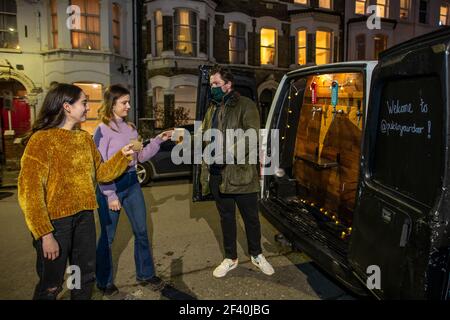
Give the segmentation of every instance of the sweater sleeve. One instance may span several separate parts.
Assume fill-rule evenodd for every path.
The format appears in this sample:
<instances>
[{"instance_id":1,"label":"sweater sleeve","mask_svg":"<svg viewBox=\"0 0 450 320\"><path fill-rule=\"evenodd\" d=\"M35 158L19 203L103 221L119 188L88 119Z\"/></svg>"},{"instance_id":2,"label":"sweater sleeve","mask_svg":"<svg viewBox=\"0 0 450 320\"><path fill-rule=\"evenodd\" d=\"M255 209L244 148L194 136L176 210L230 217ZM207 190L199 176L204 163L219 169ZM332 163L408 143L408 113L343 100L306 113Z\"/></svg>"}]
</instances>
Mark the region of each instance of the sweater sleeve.
<instances>
[{"instance_id":1,"label":"sweater sleeve","mask_svg":"<svg viewBox=\"0 0 450 320\"><path fill-rule=\"evenodd\" d=\"M98 126L94 134L93 138L97 148L101 155L103 160L108 160L108 156L109 138L103 132L101 126ZM99 187L101 191L107 198L107 202L113 201L118 199L116 192L116 187L114 182L104 183L106 184L99 183Z\"/></svg>"},{"instance_id":2,"label":"sweater sleeve","mask_svg":"<svg viewBox=\"0 0 450 320\"><path fill-rule=\"evenodd\" d=\"M42 144L36 136L32 136L26 147L23 155L21 159L21 168L18 180L18 202L24 214L26 223L33 236L37 240L47 234L52 232L54 229L49 216L46 203L46 186L49 169L47 158L47 149Z\"/></svg>"},{"instance_id":3,"label":"sweater sleeve","mask_svg":"<svg viewBox=\"0 0 450 320\"><path fill-rule=\"evenodd\" d=\"M156 138L152 139L151 140L149 144L138 154L138 161L142 163L147 161L150 159L159 151L161 143L165 140L157 136Z\"/></svg>"},{"instance_id":4,"label":"sweater sleeve","mask_svg":"<svg viewBox=\"0 0 450 320\"><path fill-rule=\"evenodd\" d=\"M134 159L132 155L125 156L120 150L106 162L103 162L101 153L100 153L95 144L93 139L87 133L87 138L91 147L91 150L93 158L95 171L96 179L98 183L105 183L110 182L119 177L128 167L129 162Z\"/></svg>"}]
</instances>

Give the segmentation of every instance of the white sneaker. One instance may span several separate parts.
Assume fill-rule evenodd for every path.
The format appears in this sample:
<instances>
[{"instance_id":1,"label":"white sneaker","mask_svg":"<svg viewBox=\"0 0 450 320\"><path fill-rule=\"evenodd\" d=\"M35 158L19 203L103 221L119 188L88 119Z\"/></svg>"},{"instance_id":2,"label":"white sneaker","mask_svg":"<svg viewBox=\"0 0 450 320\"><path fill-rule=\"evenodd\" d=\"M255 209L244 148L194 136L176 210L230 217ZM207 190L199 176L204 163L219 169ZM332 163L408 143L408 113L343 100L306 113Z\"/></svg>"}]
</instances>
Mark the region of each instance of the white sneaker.
<instances>
[{"instance_id":1,"label":"white sneaker","mask_svg":"<svg viewBox=\"0 0 450 320\"><path fill-rule=\"evenodd\" d=\"M234 269L236 268L238 264L238 260L237 259L234 261L230 259L226 258L228 259L224 259L220 265L214 270L213 275L214 277L219 278L224 277L229 271Z\"/></svg>"},{"instance_id":2,"label":"white sneaker","mask_svg":"<svg viewBox=\"0 0 450 320\"><path fill-rule=\"evenodd\" d=\"M275 273L274 269L262 254L260 254L256 257L251 256L251 260L253 264L259 268L263 273L267 275L271 275Z\"/></svg>"}]
</instances>

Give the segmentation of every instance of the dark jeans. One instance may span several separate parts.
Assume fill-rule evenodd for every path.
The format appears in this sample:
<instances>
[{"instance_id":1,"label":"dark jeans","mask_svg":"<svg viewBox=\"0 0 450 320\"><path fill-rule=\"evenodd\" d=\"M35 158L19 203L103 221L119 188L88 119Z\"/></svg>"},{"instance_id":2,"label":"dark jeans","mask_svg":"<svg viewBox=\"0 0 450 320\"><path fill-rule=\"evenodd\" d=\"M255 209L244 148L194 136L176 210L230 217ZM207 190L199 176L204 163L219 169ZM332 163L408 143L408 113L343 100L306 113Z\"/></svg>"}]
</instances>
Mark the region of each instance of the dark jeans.
<instances>
[{"instance_id":1,"label":"dark jeans","mask_svg":"<svg viewBox=\"0 0 450 320\"><path fill-rule=\"evenodd\" d=\"M146 207L142 191L135 171L131 171L124 174L115 180L116 190L119 200L127 215L131 224L135 239L134 250L134 254L137 280L146 280L152 278L155 274L154 264L147 232ZM101 233L97 247L97 260L96 275L98 287L103 288L113 284L113 266L111 249L120 216L120 211L115 211L109 210L107 199L97 186L97 200L99 205L98 209L101 227Z\"/></svg>"},{"instance_id":2,"label":"dark jeans","mask_svg":"<svg viewBox=\"0 0 450 320\"><path fill-rule=\"evenodd\" d=\"M262 253L261 244L261 233L258 209L258 200L257 193L241 194L221 194L219 188L221 181L221 175L216 175L210 174L209 185L217 206L221 219L221 227L222 227L225 257L231 259L237 259L236 234L236 221L235 208L237 204L244 222L247 238L249 255L256 256Z\"/></svg>"},{"instance_id":3,"label":"dark jeans","mask_svg":"<svg viewBox=\"0 0 450 320\"><path fill-rule=\"evenodd\" d=\"M71 289L71 300L87 300L91 299L92 291L95 280L95 250L96 232L93 211L82 211L72 216L66 217L60 219L52 220L54 230L53 235L59 245L59 255L57 259L51 260L44 258L42 244L42 239L32 241L37 253L36 269L39 278L39 282L36 286L33 299L38 300L55 300L59 292L61 292L67 265L67 259L71 266L78 266L81 272L80 276L80 289Z\"/></svg>"}]
</instances>

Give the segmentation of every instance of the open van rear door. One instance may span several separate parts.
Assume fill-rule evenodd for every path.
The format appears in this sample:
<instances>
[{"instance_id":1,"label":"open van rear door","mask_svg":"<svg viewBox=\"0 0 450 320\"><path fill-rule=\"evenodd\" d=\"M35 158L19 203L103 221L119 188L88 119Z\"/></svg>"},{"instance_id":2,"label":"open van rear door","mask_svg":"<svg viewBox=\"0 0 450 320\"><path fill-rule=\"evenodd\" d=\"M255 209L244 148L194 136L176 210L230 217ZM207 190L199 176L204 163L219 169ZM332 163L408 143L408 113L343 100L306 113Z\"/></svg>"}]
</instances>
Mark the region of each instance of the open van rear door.
<instances>
[{"instance_id":1,"label":"open van rear door","mask_svg":"<svg viewBox=\"0 0 450 320\"><path fill-rule=\"evenodd\" d=\"M196 121L203 121L210 103L210 86L209 82L211 66L207 65L203 65L199 67L199 76L197 90L196 117ZM238 91L242 96L246 96L257 103L256 82L254 73L248 71L230 68L229 68L234 77L234 85L233 83L234 90ZM193 202L212 200L212 196L202 196L200 180L201 168L201 164L193 164Z\"/></svg>"},{"instance_id":2,"label":"open van rear door","mask_svg":"<svg viewBox=\"0 0 450 320\"><path fill-rule=\"evenodd\" d=\"M450 33L449 28L412 40L383 52L373 75L362 155L362 165L358 190L358 198L349 253L350 264L359 278L367 284L374 294L381 298L392 299L446 299L448 292L449 260L449 230L450 212L448 143L449 107L449 55Z\"/></svg>"}]
</instances>

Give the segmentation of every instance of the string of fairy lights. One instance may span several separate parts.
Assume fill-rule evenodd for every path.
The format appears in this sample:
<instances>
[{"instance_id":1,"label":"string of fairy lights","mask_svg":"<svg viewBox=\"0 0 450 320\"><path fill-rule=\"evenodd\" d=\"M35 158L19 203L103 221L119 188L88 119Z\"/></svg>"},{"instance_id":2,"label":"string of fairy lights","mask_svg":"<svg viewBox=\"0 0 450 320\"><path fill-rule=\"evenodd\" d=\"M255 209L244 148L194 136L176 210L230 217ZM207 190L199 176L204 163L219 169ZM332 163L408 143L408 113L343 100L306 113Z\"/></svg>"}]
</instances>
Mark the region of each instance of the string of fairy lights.
<instances>
[{"instance_id":1,"label":"string of fairy lights","mask_svg":"<svg viewBox=\"0 0 450 320\"><path fill-rule=\"evenodd\" d=\"M309 201L305 199L300 199L300 202L304 205L308 205L314 208L320 209L319 210L322 214L333 221L335 225L344 228L340 235L341 239L345 239L352 234L352 227L347 227L340 221L336 212L333 212L322 207L319 208L316 203ZM293 113L292 106L291 104L294 97L298 96L299 91L292 80L290 87L288 97L288 103L286 124L286 128L289 129L291 128L290 121L290 117ZM287 130L284 130L284 135L280 138L285 141ZM340 86L341 90L343 90L344 85ZM314 91L310 85L309 90ZM352 79L349 83L353 83ZM292 94L293 90L295 93ZM311 83L315 83L314 81Z\"/></svg>"}]
</instances>

